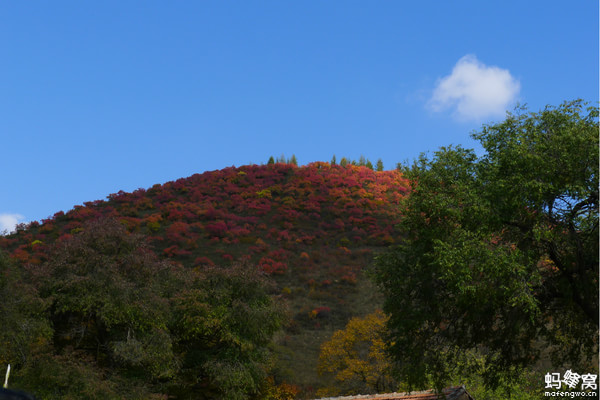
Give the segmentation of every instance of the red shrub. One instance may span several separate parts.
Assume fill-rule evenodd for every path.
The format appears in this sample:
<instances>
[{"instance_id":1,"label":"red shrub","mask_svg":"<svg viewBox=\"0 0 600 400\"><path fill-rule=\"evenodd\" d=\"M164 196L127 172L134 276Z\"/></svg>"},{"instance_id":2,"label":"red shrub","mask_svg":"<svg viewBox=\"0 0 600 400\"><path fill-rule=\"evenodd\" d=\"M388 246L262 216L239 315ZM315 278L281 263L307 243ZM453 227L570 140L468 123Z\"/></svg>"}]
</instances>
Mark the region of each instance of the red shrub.
<instances>
[{"instance_id":1,"label":"red shrub","mask_svg":"<svg viewBox=\"0 0 600 400\"><path fill-rule=\"evenodd\" d=\"M202 257L198 257L194 260L194 264L197 265L202 265L213 266L215 265L213 261L209 258L205 256L200 256Z\"/></svg>"},{"instance_id":2,"label":"red shrub","mask_svg":"<svg viewBox=\"0 0 600 400\"><path fill-rule=\"evenodd\" d=\"M283 274L287 269L287 264L281 261L276 261L271 258L267 257L263 257L259 262L259 266L265 273L270 274Z\"/></svg>"},{"instance_id":3,"label":"red shrub","mask_svg":"<svg viewBox=\"0 0 600 400\"><path fill-rule=\"evenodd\" d=\"M205 225L205 228L207 232L208 232L210 237L214 237L221 238L225 236L227 232L228 229L226 223L222 221L218 221L210 223L209 223Z\"/></svg>"}]
</instances>

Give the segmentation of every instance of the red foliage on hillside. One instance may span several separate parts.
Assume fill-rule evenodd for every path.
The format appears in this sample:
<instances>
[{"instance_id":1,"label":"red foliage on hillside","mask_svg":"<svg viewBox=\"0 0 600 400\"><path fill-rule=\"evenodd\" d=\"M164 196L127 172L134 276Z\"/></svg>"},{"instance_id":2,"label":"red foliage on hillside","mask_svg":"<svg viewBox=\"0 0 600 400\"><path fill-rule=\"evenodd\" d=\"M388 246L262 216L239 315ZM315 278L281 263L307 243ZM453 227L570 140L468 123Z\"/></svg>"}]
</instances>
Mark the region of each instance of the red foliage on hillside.
<instances>
[{"instance_id":1,"label":"red foliage on hillside","mask_svg":"<svg viewBox=\"0 0 600 400\"><path fill-rule=\"evenodd\" d=\"M373 248L389 245L398 239L399 233L394 228L399 219L396 206L409 187L398 171L374 171L366 167L349 165L344 167L318 161L301 168L290 164L251 165L203 173L127 193L122 191L108 196L107 201L91 201L66 212L61 211L40 223L35 222L19 229L17 233L0 239L0 246L21 262L36 264L45 260L51 244L81 232L84 221L105 217L116 218L130 230L145 234L158 255L190 267L202 264L228 264L239 260L249 262L274 277L288 294L293 287L315 288L309 282L329 282L322 289L331 292L335 286L355 285L358 272L371 261ZM317 296L319 302L335 307L334 297Z\"/></svg>"}]
</instances>

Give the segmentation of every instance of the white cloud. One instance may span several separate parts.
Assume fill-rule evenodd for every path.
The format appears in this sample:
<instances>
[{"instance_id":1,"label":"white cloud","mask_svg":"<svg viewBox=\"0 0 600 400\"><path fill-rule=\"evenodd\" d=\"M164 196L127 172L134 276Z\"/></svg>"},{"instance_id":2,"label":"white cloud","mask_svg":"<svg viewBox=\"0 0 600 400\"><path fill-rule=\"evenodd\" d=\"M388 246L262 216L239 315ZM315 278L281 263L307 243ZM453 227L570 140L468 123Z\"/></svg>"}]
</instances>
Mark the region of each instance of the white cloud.
<instances>
[{"instance_id":1,"label":"white cloud","mask_svg":"<svg viewBox=\"0 0 600 400\"><path fill-rule=\"evenodd\" d=\"M0 214L0 234L4 233L5 231L12 232L15 230L16 225L24 220L24 216L17 214Z\"/></svg>"},{"instance_id":2,"label":"white cloud","mask_svg":"<svg viewBox=\"0 0 600 400\"><path fill-rule=\"evenodd\" d=\"M460 59L454 67L451 74L440 79L428 103L429 107L434 111L439 112L451 108L455 117L462 120L475 120L479 121L492 116L502 116L505 112L517 98L520 90L520 82L512 76L508 70L493 66L487 66L479 61L474 55L466 55Z\"/></svg>"}]
</instances>

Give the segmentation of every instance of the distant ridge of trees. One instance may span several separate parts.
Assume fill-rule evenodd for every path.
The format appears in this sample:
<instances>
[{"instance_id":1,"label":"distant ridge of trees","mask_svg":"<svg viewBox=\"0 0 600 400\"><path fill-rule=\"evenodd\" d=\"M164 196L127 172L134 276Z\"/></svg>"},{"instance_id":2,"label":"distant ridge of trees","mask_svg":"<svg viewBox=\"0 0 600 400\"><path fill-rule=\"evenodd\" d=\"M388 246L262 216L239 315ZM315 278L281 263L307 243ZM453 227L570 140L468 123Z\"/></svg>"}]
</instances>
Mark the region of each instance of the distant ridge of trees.
<instances>
[{"instance_id":1,"label":"distant ridge of trees","mask_svg":"<svg viewBox=\"0 0 600 400\"><path fill-rule=\"evenodd\" d=\"M361 155L358 160L355 160L344 157L343 156L338 165L343 166L349 165L360 166L364 166L372 170L380 171L384 171L384 166L381 158L377 160L375 165L368 159ZM283 153L282 155L276 158L270 156L267 163L269 165L277 163L290 164L298 166L298 163L295 155L290 156L292 157L287 159ZM335 153L330 161L330 165L337 165L337 159Z\"/></svg>"}]
</instances>

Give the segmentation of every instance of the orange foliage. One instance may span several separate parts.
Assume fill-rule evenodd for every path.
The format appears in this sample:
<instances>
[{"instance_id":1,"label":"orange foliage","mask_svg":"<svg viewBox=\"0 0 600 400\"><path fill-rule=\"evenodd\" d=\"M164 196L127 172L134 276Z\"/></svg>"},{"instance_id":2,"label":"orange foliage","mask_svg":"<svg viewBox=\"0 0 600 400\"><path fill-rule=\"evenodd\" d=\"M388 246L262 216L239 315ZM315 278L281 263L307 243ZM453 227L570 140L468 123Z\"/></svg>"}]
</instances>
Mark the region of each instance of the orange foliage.
<instances>
[{"instance_id":1,"label":"orange foliage","mask_svg":"<svg viewBox=\"0 0 600 400\"><path fill-rule=\"evenodd\" d=\"M323 343L319 357L319 372L334 374L335 386L320 389L317 394L321 396L347 394L374 393L396 390L395 383L389 374L391 365L386 352L385 337L387 317L382 311L377 311L363 318L354 318L349 321L345 329L336 331L328 342Z\"/></svg>"}]
</instances>

